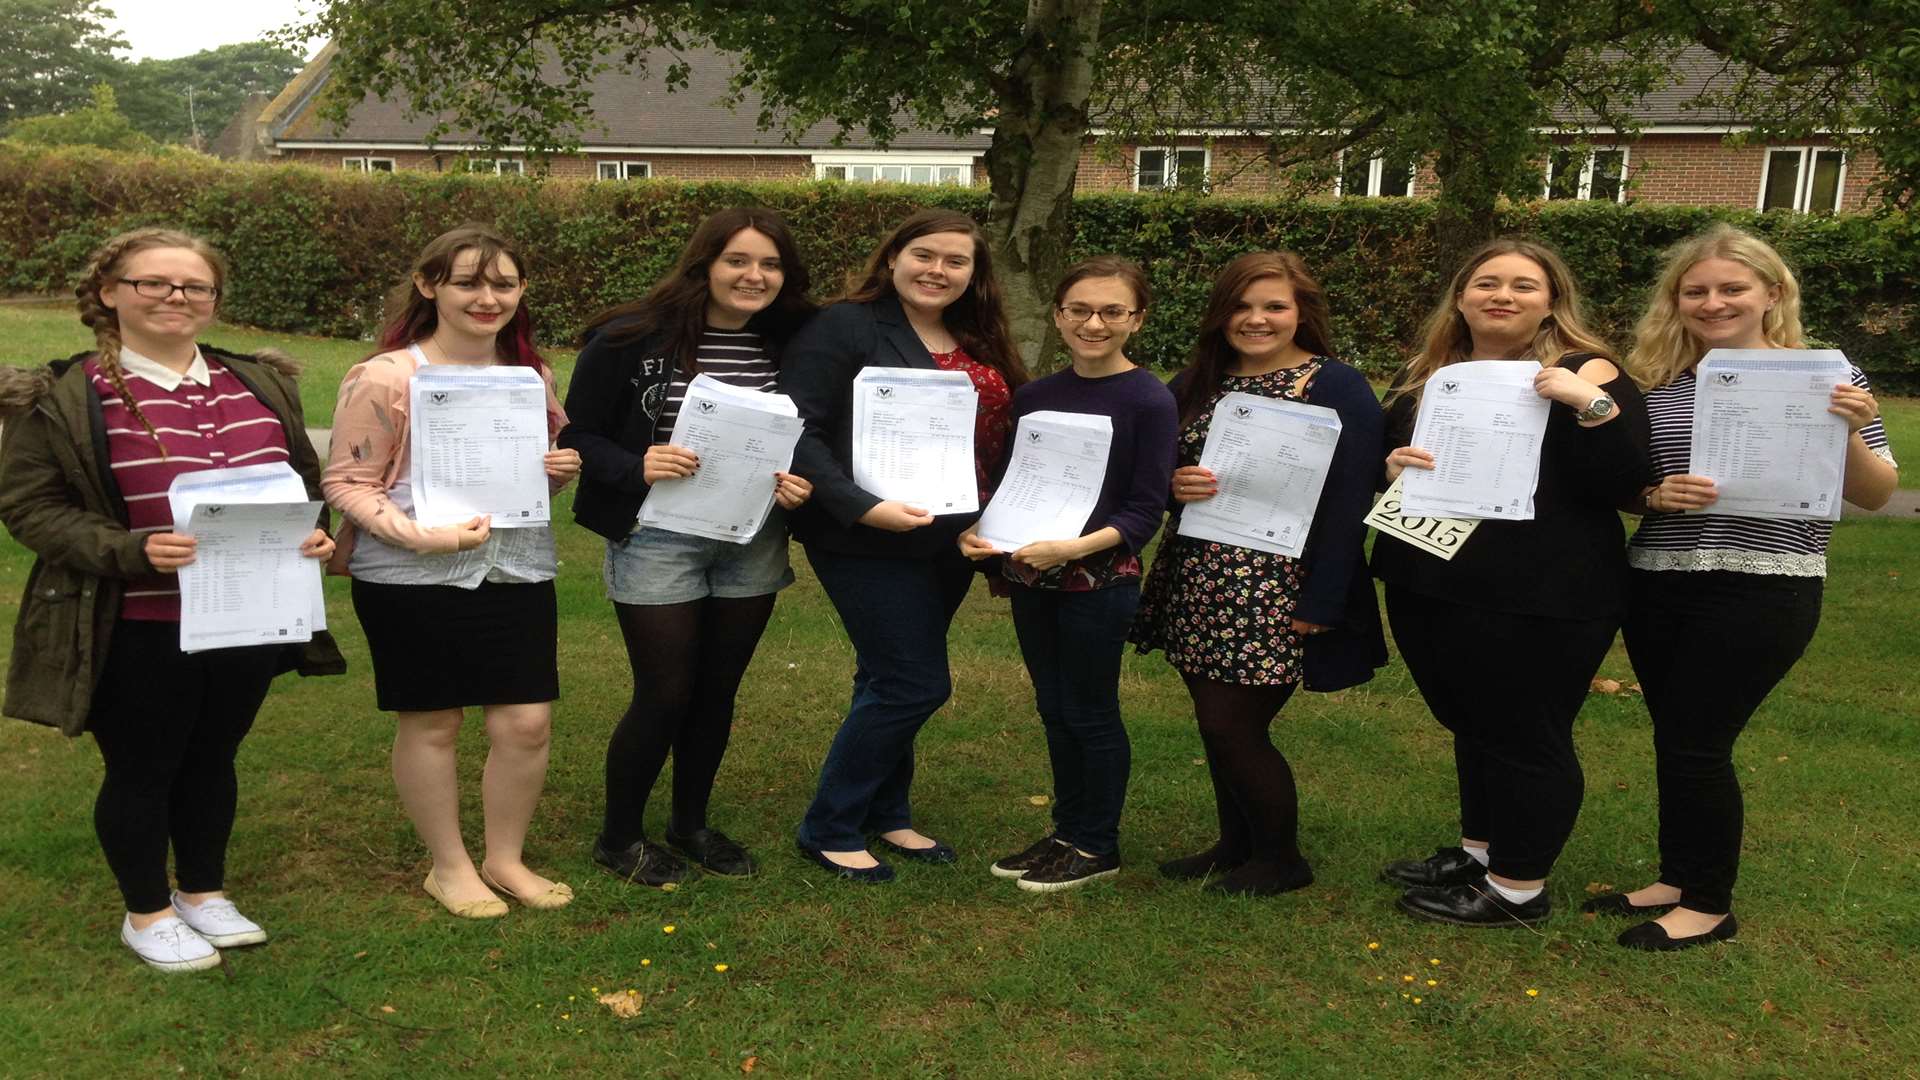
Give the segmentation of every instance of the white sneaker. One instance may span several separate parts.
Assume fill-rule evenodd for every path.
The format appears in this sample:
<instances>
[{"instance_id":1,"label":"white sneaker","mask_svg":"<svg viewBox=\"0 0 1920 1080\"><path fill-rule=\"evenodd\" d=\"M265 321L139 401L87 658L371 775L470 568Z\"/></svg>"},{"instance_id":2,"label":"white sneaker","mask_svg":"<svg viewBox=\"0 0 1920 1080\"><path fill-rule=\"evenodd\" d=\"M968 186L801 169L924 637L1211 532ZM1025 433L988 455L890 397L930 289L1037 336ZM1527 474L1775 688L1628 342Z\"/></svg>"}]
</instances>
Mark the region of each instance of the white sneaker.
<instances>
[{"instance_id":1,"label":"white sneaker","mask_svg":"<svg viewBox=\"0 0 1920 1080\"><path fill-rule=\"evenodd\" d=\"M258 944L267 941L267 934L262 927L240 914L232 902L224 898L210 899L198 905L183 901L177 892L172 897L172 910L190 927L212 945L218 948L228 948Z\"/></svg>"},{"instance_id":2,"label":"white sneaker","mask_svg":"<svg viewBox=\"0 0 1920 1080\"><path fill-rule=\"evenodd\" d=\"M213 967L221 964L221 956L212 944L179 918L166 915L141 931L133 928L130 914L124 918L121 933L122 941L150 966L165 971L194 971Z\"/></svg>"}]
</instances>

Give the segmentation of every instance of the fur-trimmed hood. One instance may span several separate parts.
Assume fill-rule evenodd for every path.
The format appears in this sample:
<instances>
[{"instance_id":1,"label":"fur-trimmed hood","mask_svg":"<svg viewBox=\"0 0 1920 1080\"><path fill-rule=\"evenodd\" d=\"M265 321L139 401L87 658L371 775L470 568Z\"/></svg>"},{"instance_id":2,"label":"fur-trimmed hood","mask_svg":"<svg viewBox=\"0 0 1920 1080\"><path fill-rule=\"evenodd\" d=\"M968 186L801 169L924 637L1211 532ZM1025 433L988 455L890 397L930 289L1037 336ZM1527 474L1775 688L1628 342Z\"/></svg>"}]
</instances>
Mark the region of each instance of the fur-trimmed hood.
<instances>
[{"instance_id":1,"label":"fur-trimmed hood","mask_svg":"<svg viewBox=\"0 0 1920 1080\"><path fill-rule=\"evenodd\" d=\"M35 367L24 367L0 364L0 419L25 411L50 394L61 377L94 353L87 351ZM226 361L253 362L272 369L292 380L297 380L304 368L300 362L280 350L268 348L252 354L237 353L211 345L200 345L203 355Z\"/></svg>"}]
</instances>

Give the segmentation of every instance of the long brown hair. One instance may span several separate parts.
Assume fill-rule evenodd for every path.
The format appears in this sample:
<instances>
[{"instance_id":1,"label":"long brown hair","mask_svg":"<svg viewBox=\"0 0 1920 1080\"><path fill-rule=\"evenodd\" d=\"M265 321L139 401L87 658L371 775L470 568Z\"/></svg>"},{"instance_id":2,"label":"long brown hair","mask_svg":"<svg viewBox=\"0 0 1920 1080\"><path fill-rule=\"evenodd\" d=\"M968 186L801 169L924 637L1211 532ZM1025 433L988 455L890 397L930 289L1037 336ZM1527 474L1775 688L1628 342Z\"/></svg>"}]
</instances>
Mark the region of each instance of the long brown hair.
<instances>
[{"instance_id":1,"label":"long brown hair","mask_svg":"<svg viewBox=\"0 0 1920 1080\"><path fill-rule=\"evenodd\" d=\"M197 255L212 269L215 287L223 290L229 268L224 256L199 237L176 230L148 226L114 236L94 252L74 289L80 321L94 332L96 347L95 357L103 375L138 422L152 438L163 459L168 453L153 423L145 415L127 387L120 361L122 343L118 311L105 305L101 292L115 283L126 260L139 252L157 249L184 249Z\"/></svg>"},{"instance_id":2,"label":"long brown hair","mask_svg":"<svg viewBox=\"0 0 1920 1080\"><path fill-rule=\"evenodd\" d=\"M1204 311L1179 398L1181 422L1190 422L1217 394L1226 371L1238 355L1227 339L1226 327L1242 295L1259 279L1284 278L1293 288L1298 321L1292 342L1314 356L1331 355L1331 318L1325 292L1296 253L1276 251L1261 251L1243 254L1228 263L1216 276Z\"/></svg>"},{"instance_id":3,"label":"long brown hair","mask_svg":"<svg viewBox=\"0 0 1920 1080\"><path fill-rule=\"evenodd\" d=\"M470 222L440 235L423 248L405 279L388 293L385 321L376 339L379 353L399 349L430 337L437 330L438 316L435 301L420 293L416 279L438 286L450 280L459 256L470 249L478 253L477 272L491 279L499 256L505 255L517 271L524 286L528 273L528 262L512 243L488 225ZM548 365L535 347L530 312L524 290L513 316L495 337L496 356L502 363L531 367L545 374Z\"/></svg>"},{"instance_id":4,"label":"long brown hair","mask_svg":"<svg viewBox=\"0 0 1920 1080\"><path fill-rule=\"evenodd\" d=\"M1516 237L1492 240L1474 251L1460 267L1422 326L1422 347L1396 377L1385 403L1390 405L1401 396L1418 396L1421 387L1443 366L1472 359L1472 335L1457 303L1480 266L1495 258L1508 255L1522 256L1540 266L1547 277L1550 308L1523 357L1537 360L1543 366L1552 366L1570 352L1587 352L1610 357L1613 351L1586 324L1576 282L1564 260L1550 246Z\"/></svg>"},{"instance_id":5,"label":"long brown hair","mask_svg":"<svg viewBox=\"0 0 1920 1080\"><path fill-rule=\"evenodd\" d=\"M909 216L877 246L861 272L849 277L847 292L837 299L863 303L895 296L891 265L911 241L926 235L950 232L967 234L974 243L974 266L967 290L942 311L942 323L971 357L998 370L1011 390L1025 383L1030 377L1015 345L1005 312L1004 299L992 267L990 248L977 223L964 213L930 208Z\"/></svg>"},{"instance_id":6,"label":"long brown hair","mask_svg":"<svg viewBox=\"0 0 1920 1080\"><path fill-rule=\"evenodd\" d=\"M748 319L746 329L767 338L777 362L779 347L815 312L815 305L806 297L812 282L784 217L775 210L758 207L735 207L714 212L698 225L672 269L641 298L611 307L594 316L581 332L580 343L583 347L588 336L617 323L608 333L609 343L626 343L662 330L668 334L667 350L685 375L697 374L697 345L706 326L710 269L734 236L748 228L761 233L773 241L782 264L783 284L772 303Z\"/></svg>"}]
</instances>

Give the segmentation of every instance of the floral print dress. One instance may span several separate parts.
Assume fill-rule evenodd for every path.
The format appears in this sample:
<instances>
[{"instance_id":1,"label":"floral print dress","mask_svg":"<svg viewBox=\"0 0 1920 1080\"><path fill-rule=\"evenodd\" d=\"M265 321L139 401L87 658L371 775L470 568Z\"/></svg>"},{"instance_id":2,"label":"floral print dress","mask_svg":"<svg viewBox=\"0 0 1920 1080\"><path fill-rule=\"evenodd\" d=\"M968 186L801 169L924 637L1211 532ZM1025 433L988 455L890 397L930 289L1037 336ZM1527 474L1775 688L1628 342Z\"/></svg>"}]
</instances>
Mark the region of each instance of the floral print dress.
<instances>
[{"instance_id":1,"label":"floral print dress","mask_svg":"<svg viewBox=\"0 0 1920 1080\"><path fill-rule=\"evenodd\" d=\"M1145 581L1130 640L1142 654L1163 648L1171 665L1183 674L1243 685L1288 685L1302 679L1302 639L1290 625L1304 579L1298 559L1242 547L1180 536L1171 522ZM1179 432L1177 466L1197 466L1217 401L1229 391L1298 401L1323 360L1317 357L1305 363L1254 376L1224 376L1218 394Z\"/></svg>"}]
</instances>

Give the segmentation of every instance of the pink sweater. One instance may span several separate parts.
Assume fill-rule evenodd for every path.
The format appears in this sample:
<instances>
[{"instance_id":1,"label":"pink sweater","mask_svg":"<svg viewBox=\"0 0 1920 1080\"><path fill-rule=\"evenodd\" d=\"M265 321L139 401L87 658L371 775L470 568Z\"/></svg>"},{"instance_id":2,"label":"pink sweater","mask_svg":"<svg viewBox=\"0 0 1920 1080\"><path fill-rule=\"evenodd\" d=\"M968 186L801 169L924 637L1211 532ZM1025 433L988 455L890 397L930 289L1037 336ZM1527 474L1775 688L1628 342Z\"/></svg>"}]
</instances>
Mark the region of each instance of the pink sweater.
<instances>
[{"instance_id":1,"label":"pink sweater","mask_svg":"<svg viewBox=\"0 0 1920 1080\"><path fill-rule=\"evenodd\" d=\"M343 379L335 411L329 460L322 479L322 491L329 504L345 515L335 557L328 569L344 574L353 529L363 529L388 544L421 553L449 553L458 550L455 529L423 527L387 496L398 479L408 474L410 462L409 387L419 363L410 351L403 349L377 355L354 366ZM551 370L545 372L549 440L566 426L567 419L555 395ZM550 480L550 489L556 492L565 484Z\"/></svg>"}]
</instances>

